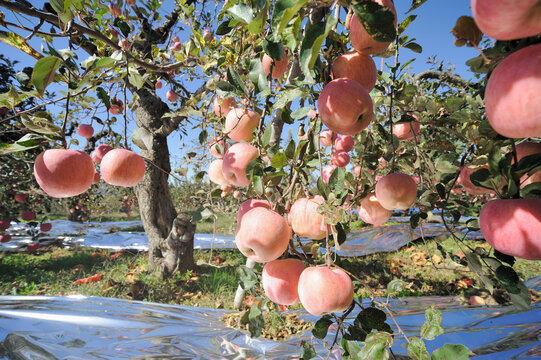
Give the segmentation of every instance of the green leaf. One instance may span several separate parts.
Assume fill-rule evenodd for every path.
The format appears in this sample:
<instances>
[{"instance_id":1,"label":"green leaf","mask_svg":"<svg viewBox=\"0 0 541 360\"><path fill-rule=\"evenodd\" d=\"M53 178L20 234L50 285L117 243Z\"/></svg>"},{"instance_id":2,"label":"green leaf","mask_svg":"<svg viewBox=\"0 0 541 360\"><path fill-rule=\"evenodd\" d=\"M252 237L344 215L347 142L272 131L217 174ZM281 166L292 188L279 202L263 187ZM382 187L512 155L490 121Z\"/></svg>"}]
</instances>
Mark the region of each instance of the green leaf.
<instances>
[{"instance_id":1,"label":"green leaf","mask_svg":"<svg viewBox=\"0 0 541 360\"><path fill-rule=\"evenodd\" d=\"M332 173L329 179L328 185L332 190L337 195L343 191L345 187L345 171L343 168L337 167Z\"/></svg>"},{"instance_id":2,"label":"green leaf","mask_svg":"<svg viewBox=\"0 0 541 360\"><path fill-rule=\"evenodd\" d=\"M395 19L394 13L388 8L370 0L361 0L358 2L351 5L358 19L370 36L377 41L382 42L392 42L396 36L396 31L394 23Z\"/></svg>"},{"instance_id":3,"label":"green leaf","mask_svg":"<svg viewBox=\"0 0 541 360\"><path fill-rule=\"evenodd\" d=\"M541 182L535 182L525 186L525 187L520 189L520 194L521 198L541 198Z\"/></svg>"},{"instance_id":4,"label":"green leaf","mask_svg":"<svg viewBox=\"0 0 541 360\"><path fill-rule=\"evenodd\" d=\"M310 71L313 67L319 56L323 42L332 28L337 22L338 20L332 16L328 16L326 23L314 23L306 32L306 34L301 44L299 59L300 65L305 77L309 78Z\"/></svg>"},{"instance_id":5,"label":"green leaf","mask_svg":"<svg viewBox=\"0 0 541 360\"><path fill-rule=\"evenodd\" d=\"M409 15L408 17L401 22L398 26L398 33L399 35L403 33L415 19L416 19L417 15Z\"/></svg>"},{"instance_id":6,"label":"green leaf","mask_svg":"<svg viewBox=\"0 0 541 360\"><path fill-rule=\"evenodd\" d=\"M285 50L285 48L281 42L274 42L269 40L269 38L266 38L263 42L263 48L266 54L270 56L274 60L278 61L282 60L283 55Z\"/></svg>"},{"instance_id":7,"label":"green leaf","mask_svg":"<svg viewBox=\"0 0 541 360\"><path fill-rule=\"evenodd\" d=\"M245 83L238 73L231 67L229 67L227 71L227 76L229 81L236 89L239 93L244 94L247 92L247 91Z\"/></svg>"},{"instance_id":8,"label":"green leaf","mask_svg":"<svg viewBox=\"0 0 541 360\"><path fill-rule=\"evenodd\" d=\"M530 293L528 289L521 280L516 286L518 289L518 293L509 293L512 302L515 307L518 311L526 311L530 310L531 301L531 297Z\"/></svg>"},{"instance_id":9,"label":"green leaf","mask_svg":"<svg viewBox=\"0 0 541 360\"><path fill-rule=\"evenodd\" d=\"M254 17L254 14L252 8L247 5L241 3L237 3L237 4L228 9L227 12L230 15L235 19L239 20L247 24L251 23Z\"/></svg>"},{"instance_id":10,"label":"green leaf","mask_svg":"<svg viewBox=\"0 0 541 360\"><path fill-rule=\"evenodd\" d=\"M131 138L130 138L132 142L140 148L144 150L148 150L152 149L152 145L153 139L152 133L147 130L147 129L141 127L137 127L132 134Z\"/></svg>"},{"instance_id":11,"label":"green leaf","mask_svg":"<svg viewBox=\"0 0 541 360\"><path fill-rule=\"evenodd\" d=\"M360 312L354 321L354 324L359 327L361 327L369 332L370 330L374 329L378 330L382 328L386 320L386 314L382 310L372 307L368 307Z\"/></svg>"},{"instance_id":12,"label":"green leaf","mask_svg":"<svg viewBox=\"0 0 541 360\"><path fill-rule=\"evenodd\" d=\"M240 284L243 289L247 291L254 287L257 283L258 285L258 280L257 276L253 270L244 265L240 265L237 269L238 274L239 272L240 278Z\"/></svg>"},{"instance_id":13,"label":"green leaf","mask_svg":"<svg viewBox=\"0 0 541 360\"><path fill-rule=\"evenodd\" d=\"M70 9L71 1L72 0L50 0L49 2L50 4L57 13L58 16L61 22L65 24L69 22L73 17L73 16Z\"/></svg>"},{"instance_id":14,"label":"green leaf","mask_svg":"<svg viewBox=\"0 0 541 360\"><path fill-rule=\"evenodd\" d=\"M406 282L400 279L394 279L389 282L387 286L387 290L388 294L393 294L398 293L403 290L403 289L406 284Z\"/></svg>"},{"instance_id":15,"label":"green leaf","mask_svg":"<svg viewBox=\"0 0 541 360\"><path fill-rule=\"evenodd\" d=\"M291 118L295 120L299 120L305 118L311 109L310 107L301 107L301 108L294 110L291 114Z\"/></svg>"},{"instance_id":16,"label":"green leaf","mask_svg":"<svg viewBox=\"0 0 541 360\"><path fill-rule=\"evenodd\" d=\"M43 112L36 112L32 118L30 118L26 115L21 116L21 121L25 127L34 132L42 134L56 135L60 136L62 132L61 128L53 124L50 118L50 114L39 114Z\"/></svg>"},{"instance_id":17,"label":"green leaf","mask_svg":"<svg viewBox=\"0 0 541 360\"><path fill-rule=\"evenodd\" d=\"M307 340L302 340L301 343L302 351L300 359L303 360L309 360L317 356L317 354L313 346L306 341Z\"/></svg>"},{"instance_id":18,"label":"green leaf","mask_svg":"<svg viewBox=\"0 0 541 360\"><path fill-rule=\"evenodd\" d=\"M296 144L294 140L292 138L286 147L285 154L288 159L293 159L295 156Z\"/></svg>"},{"instance_id":19,"label":"green leaf","mask_svg":"<svg viewBox=\"0 0 541 360\"><path fill-rule=\"evenodd\" d=\"M32 75L32 81L36 89L41 96L43 96L45 89L54 79L56 75L56 70L60 67L61 63L61 59L53 56L49 56L41 59L35 64L34 69Z\"/></svg>"},{"instance_id":20,"label":"green leaf","mask_svg":"<svg viewBox=\"0 0 541 360\"><path fill-rule=\"evenodd\" d=\"M216 30L216 35L223 36L221 35L226 35L230 34L230 33L234 27L230 26L230 19L226 19L220 24Z\"/></svg>"},{"instance_id":21,"label":"green leaf","mask_svg":"<svg viewBox=\"0 0 541 360\"><path fill-rule=\"evenodd\" d=\"M463 345L459 345L445 344L444 346L434 351L431 356L431 360L470 360L470 355L474 355L468 348Z\"/></svg>"},{"instance_id":22,"label":"green leaf","mask_svg":"<svg viewBox=\"0 0 541 360\"><path fill-rule=\"evenodd\" d=\"M283 31L292 18L296 15L298 15L299 11L309 0L278 0L275 4L273 11L272 18L272 27L274 30L274 37L277 38L281 35Z\"/></svg>"},{"instance_id":23,"label":"green leaf","mask_svg":"<svg viewBox=\"0 0 541 360\"><path fill-rule=\"evenodd\" d=\"M19 93L16 89L16 88L10 85L9 87L9 91L8 91L4 93L0 93L0 106L4 106L9 108L13 108L25 100L29 97L28 93Z\"/></svg>"},{"instance_id":24,"label":"green leaf","mask_svg":"<svg viewBox=\"0 0 541 360\"><path fill-rule=\"evenodd\" d=\"M257 194L262 195L260 196L264 195L264 191L263 180L262 176L257 175L253 175L252 178L253 187Z\"/></svg>"},{"instance_id":25,"label":"green leaf","mask_svg":"<svg viewBox=\"0 0 541 360\"><path fill-rule=\"evenodd\" d=\"M436 307L433 303L429 308L426 309L425 313L426 321L422 324L420 336L424 339L429 340L433 340L435 337L444 333L444 329L441 325L442 318L441 313Z\"/></svg>"},{"instance_id":26,"label":"green leaf","mask_svg":"<svg viewBox=\"0 0 541 360\"><path fill-rule=\"evenodd\" d=\"M45 138L39 135L35 134L27 134L13 144L5 143L0 143L0 155L4 155L10 153L24 151L41 146L43 141Z\"/></svg>"},{"instance_id":27,"label":"green leaf","mask_svg":"<svg viewBox=\"0 0 541 360\"><path fill-rule=\"evenodd\" d=\"M277 168L275 169L280 169L286 166L288 163L287 157L283 151L281 151L271 158L270 162L272 167Z\"/></svg>"},{"instance_id":28,"label":"green leaf","mask_svg":"<svg viewBox=\"0 0 541 360\"><path fill-rule=\"evenodd\" d=\"M408 345L408 355L414 360L430 360L430 355L426 349L426 345L423 340L417 337L410 337L409 339L410 341Z\"/></svg>"},{"instance_id":29,"label":"green leaf","mask_svg":"<svg viewBox=\"0 0 541 360\"><path fill-rule=\"evenodd\" d=\"M371 332L367 337L365 341L365 346L361 350L358 355L358 359L366 359L389 360L389 353L387 348L391 348L393 341L392 335L386 332Z\"/></svg>"},{"instance_id":30,"label":"green leaf","mask_svg":"<svg viewBox=\"0 0 541 360\"><path fill-rule=\"evenodd\" d=\"M410 8L406 13L408 13L414 10L420 6L428 0L412 0L412 4Z\"/></svg>"},{"instance_id":31,"label":"green leaf","mask_svg":"<svg viewBox=\"0 0 541 360\"><path fill-rule=\"evenodd\" d=\"M324 339L327 335L328 329L330 325L332 325L333 322L330 315L325 315L319 319L314 325L313 329L312 330L312 335L317 338L320 339Z\"/></svg>"},{"instance_id":32,"label":"green leaf","mask_svg":"<svg viewBox=\"0 0 541 360\"><path fill-rule=\"evenodd\" d=\"M283 91L280 93L274 105L273 106L273 111L275 111L279 109L282 109L286 104L291 102L293 101L302 95L302 90L295 88L296 89L291 89Z\"/></svg>"},{"instance_id":33,"label":"green leaf","mask_svg":"<svg viewBox=\"0 0 541 360\"><path fill-rule=\"evenodd\" d=\"M15 33L11 32L0 31L0 41L1 41L13 47L18 49L35 58L36 59L40 59L44 57L29 45L26 41L26 39L19 35Z\"/></svg>"},{"instance_id":34,"label":"green leaf","mask_svg":"<svg viewBox=\"0 0 541 360\"><path fill-rule=\"evenodd\" d=\"M250 71L248 77L256 87L257 92L260 92L262 96L270 92L268 85L267 79L263 69L262 62L258 59L253 59L250 64Z\"/></svg>"},{"instance_id":35,"label":"green leaf","mask_svg":"<svg viewBox=\"0 0 541 360\"><path fill-rule=\"evenodd\" d=\"M263 147L266 147L270 142L271 137L273 130L272 126L271 125L267 125L261 139Z\"/></svg>"},{"instance_id":36,"label":"green leaf","mask_svg":"<svg viewBox=\"0 0 541 360\"><path fill-rule=\"evenodd\" d=\"M251 308L249 314L248 318L249 320L249 325L248 330L249 328L250 336L253 338L258 337L262 334L264 325L264 321L262 313L260 309L254 304Z\"/></svg>"},{"instance_id":37,"label":"green leaf","mask_svg":"<svg viewBox=\"0 0 541 360\"><path fill-rule=\"evenodd\" d=\"M506 289L508 292L515 294L519 293L520 291L517 286L520 281L520 279L512 267L501 265L496 269L495 276Z\"/></svg>"},{"instance_id":38,"label":"green leaf","mask_svg":"<svg viewBox=\"0 0 541 360\"><path fill-rule=\"evenodd\" d=\"M407 44L403 46L415 52L416 53L422 53L422 46L415 42L411 42L407 43Z\"/></svg>"},{"instance_id":39,"label":"green leaf","mask_svg":"<svg viewBox=\"0 0 541 360\"><path fill-rule=\"evenodd\" d=\"M224 81L219 81L217 82L216 83L216 91L218 96L230 97L234 97L238 94L235 91L235 86L228 82Z\"/></svg>"}]
</instances>

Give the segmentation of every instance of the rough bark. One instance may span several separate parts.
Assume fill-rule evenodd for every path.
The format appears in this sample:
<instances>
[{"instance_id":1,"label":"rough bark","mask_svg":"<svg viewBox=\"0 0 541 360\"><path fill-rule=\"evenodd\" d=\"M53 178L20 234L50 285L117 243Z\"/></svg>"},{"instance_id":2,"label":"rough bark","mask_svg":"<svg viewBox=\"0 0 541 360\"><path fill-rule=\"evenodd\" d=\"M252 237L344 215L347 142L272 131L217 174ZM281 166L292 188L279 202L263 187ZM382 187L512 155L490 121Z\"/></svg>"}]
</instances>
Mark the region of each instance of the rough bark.
<instances>
[{"instance_id":1,"label":"rough bark","mask_svg":"<svg viewBox=\"0 0 541 360\"><path fill-rule=\"evenodd\" d=\"M167 277L177 271L183 272L189 269L194 269L193 250L193 238L195 231L195 226L186 215L177 215L169 190L168 174L171 170L170 163L170 156L167 143L167 137L156 132L162 124L162 117L168 109L164 102L147 89L142 89L137 93L138 97L135 110L137 126L145 128L153 134L152 146L146 150L141 149L141 155L148 160L145 175L142 181L134 188L139 204L141 216L144 228L149 240L149 262L151 270L160 269L163 277Z\"/></svg>"}]
</instances>

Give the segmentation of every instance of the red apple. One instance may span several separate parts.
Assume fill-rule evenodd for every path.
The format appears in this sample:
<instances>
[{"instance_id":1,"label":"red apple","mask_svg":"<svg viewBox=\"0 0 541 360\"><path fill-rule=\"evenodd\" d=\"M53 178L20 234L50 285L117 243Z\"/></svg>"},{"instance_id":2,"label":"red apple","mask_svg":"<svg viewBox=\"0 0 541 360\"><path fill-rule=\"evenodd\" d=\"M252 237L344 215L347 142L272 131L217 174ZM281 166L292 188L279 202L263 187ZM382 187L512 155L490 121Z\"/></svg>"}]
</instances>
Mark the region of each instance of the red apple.
<instances>
[{"instance_id":1,"label":"red apple","mask_svg":"<svg viewBox=\"0 0 541 360\"><path fill-rule=\"evenodd\" d=\"M315 111L316 110L310 109L307 115L307 116L311 118L315 118L317 116L317 112Z\"/></svg>"},{"instance_id":2,"label":"red apple","mask_svg":"<svg viewBox=\"0 0 541 360\"><path fill-rule=\"evenodd\" d=\"M482 297L478 296L477 296L473 295L475 296L470 296L469 301L470 305L474 305L481 306L486 305L486 304L485 300Z\"/></svg>"},{"instance_id":3,"label":"red apple","mask_svg":"<svg viewBox=\"0 0 541 360\"><path fill-rule=\"evenodd\" d=\"M337 166L343 168L348 165L350 161L350 157L348 153L344 151L335 151L331 156L331 160L332 164Z\"/></svg>"},{"instance_id":4,"label":"red apple","mask_svg":"<svg viewBox=\"0 0 541 360\"><path fill-rule=\"evenodd\" d=\"M519 162L523 157L536 154L541 154L541 143L527 142L523 142L515 146L516 148L517 158ZM541 182L541 171L539 171L530 176L526 174L520 178L521 188L535 182Z\"/></svg>"},{"instance_id":5,"label":"red apple","mask_svg":"<svg viewBox=\"0 0 541 360\"><path fill-rule=\"evenodd\" d=\"M541 34L541 2L537 0L472 0L471 5L474 21L482 32L487 35L498 40L510 40L524 38Z\"/></svg>"},{"instance_id":6,"label":"red apple","mask_svg":"<svg viewBox=\"0 0 541 360\"><path fill-rule=\"evenodd\" d=\"M274 211L263 207L257 207L250 210L244 214L236 232L235 241L239 251L252 260L259 263L268 262L277 259L283 252L287 250L289 242L291 238L291 230L286 221L281 215Z\"/></svg>"},{"instance_id":7,"label":"red apple","mask_svg":"<svg viewBox=\"0 0 541 360\"><path fill-rule=\"evenodd\" d=\"M249 110L240 108L236 108L229 111L226 118L225 125L225 131L232 140L239 141L243 141L250 142L252 139L252 133L255 128L259 125L260 119L260 115L256 112Z\"/></svg>"},{"instance_id":8,"label":"red apple","mask_svg":"<svg viewBox=\"0 0 541 360\"><path fill-rule=\"evenodd\" d=\"M93 136L94 130L92 126L88 124L80 124L77 129L77 132L80 136L88 139L89 138Z\"/></svg>"},{"instance_id":9,"label":"red apple","mask_svg":"<svg viewBox=\"0 0 541 360\"><path fill-rule=\"evenodd\" d=\"M224 176L222 170L223 160L221 159L217 159L213 161L212 161L209 167L208 171L209 179L214 183L218 185L224 186L228 186L230 185L227 180Z\"/></svg>"},{"instance_id":10,"label":"red apple","mask_svg":"<svg viewBox=\"0 0 541 360\"><path fill-rule=\"evenodd\" d=\"M212 156L213 156L220 159L224 157L225 153L227 150L227 143L222 139L218 141L216 139L212 139L209 145L209 150Z\"/></svg>"},{"instance_id":11,"label":"red apple","mask_svg":"<svg viewBox=\"0 0 541 360\"><path fill-rule=\"evenodd\" d=\"M292 229L299 237L304 237L316 240L320 240L326 237L326 226L323 215L317 212L318 207L325 202L324 198L319 195L308 198L300 198L295 201L291 207L289 212L288 219Z\"/></svg>"},{"instance_id":12,"label":"red apple","mask_svg":"<svg viewBox=\"0 0 541 360\"><path fill-rule=\"evenodd\" d=\"M332 63L332 69L333 79L338 78L348 78L356 81L364 87L369 93L374 87L377 80L377 68L371 56L367 54L362 54L356 51L353 51L340 56Z\"/></svg>"},{"instance_id":13,"label":"red apple","mask_svg":"<svg viewBox=\"0 0 541 360\"><path fill-rule=\"evenodd\" d=\"M0 234L0 243L6 243L10 241L11 241L12 237L10 234Z\"/></svg>"},{"instance_id":14,"label":"red apple","mask_svg":"<svg viewBox=\"0 0 541 360\"><path fill-rule=\"evenodd\" d=\"M92 184L98 184L100 182L101 178L100 174L97 170L96 172L95 170L93 180L92 179Z\"/></svg>"},{"instance_id":15,"label":"red apple","mask_svg":"<svg viewBox=\"0 0 541 360\"><path fill-rule=\"evenodd\" d=\"M163 85L163 84L161 80L157 80L155 84L155 89L161 89Z\"/></svg>"},{"instance_id":16,"label":"red apple","mask_svg":"<svg viewBox=\"0 0 541 360\"><path fill-rule=\"evenodd\" d=\"M126 187L131 187L137 185L142 179L145 173L145 162L143 158L134 152L124 149L113 149L106 153L101 162L100 170L103 180L108 184Z\"/></svg>"},{"instance_id":17,"label":"red apple","mask_svg":"<svg viewBox=\"0 0 541 360\"><path fill-rule=\"evenodd\" d=\"M178 97L178 96L174 91L170 90L166 92L166 97L169 101L173 102L177 101Z\"/></svg>"},{"instance_id":18,"label":"red apple","mask_svg":"<svg viewBox=\"0 0 541 360\"><path fill-rule=\"evenodd\" d=\"M114 115L120 115L123 111L123 106L124 106L122 101L116 98L115 98L111 100L110 105L109 112Z\"/></svg>"},{"instance_id":19,"label":"red apple","mask_svg":"<svg viewBox=\"0 0 541 360\"><path fill-rule=\"evenodd\" d=\"M233 191L233 198L238 200L239 199L240 199L242 194L240 190L237 190Z\"/></svg>"},{"instance_id":20,"label":"red apple","mask_svg":"<svg viewBox=\"0 0 541 360\"><path fill-rule=\"evenodd\" d=\"M173 36L172 41L173 39L174 44L176 42L180 42L180 38L177 36Z\"/></svg>"},{"instance_id":21,"label":"red apple","mask_svg":"<svg viewBox=\"0 0 541 360\"><path fill-rule=\"evenodd\" d=\"M266 200L254 199L249 199L245 201L239 206L239 208L237 218L237 226L239 225L245 213L254 208L259 207L263 207L268 209L272 208L271 207L270 203Z\"/></svg>"},{"instance_id":22,"label":"red apple","mask_svg":"<svg viewBox=\"0 0 541 360\"><path fill-rule=\"evenodd\" d=\"M11 224L10 220L0 220L0 230L4 230L8 229L11 225Z\"/></svg>"},{"instance_id":23,"label":"red apple","mask_svg":"<svg viewBox=\"0 0 541 360\"><path fill-rule=\"evenodd\" d=\"M378 180L375 187L375 191L376 197L381 205L386 209L391 210L403 210L407 209L413 205L416 199L417 193L417 187L415 182L411 176L401 173L392 173L385 176Z\"/></svg>"},{"instance_id":24,"label":"red apple","mask_svg":"<svg viewBox=\"0 0 541 360\"><path fill-rule=\"evenodd\" d=\"M203 34L202 33L203 38L207 41L211 41L213 37L212 38L212 34L210 30L208 29L204 29Z\"/></svg>"},{"instance_id":25,"label":"red apple","mask_svg":"<svg viewBox=\"0 0 541 360\"><path fill-rule=\"evenodd\" d=\"M84 192L90 188L95 171L93 162L89 155L81 151L70 149L48 149L37 156L34 166L34 175L41 189L45 191L49 196L59 198L70 197L78 195Z\"/></svg>"},{"instance_id":26,"label":"red apple","mask_svg":"<svg viewBox=\"0 0 541 360\"><path fill-rule=\"evenodd\" d=\"M414 138L414 136L418 136L420 129L420 123L418 118L415 114L410 115L416 120L406 123L393 124L392 128L393 134L396 135L399 140L409 140Z\"/></svg>"},{"instance_id":27,"label":"red apple","mask_svg":"<svg viewBox=\"0 0 541 360\"><path fill-rule=\"evenodd\" d=\"M324 167L322 171L322 178L324 182L328 184L330 178L332 174L337 167L336 165L328 165Z\"/></svg>"},{"instance_id":28,"label":"red apple","mask_svg":"<svg viewBox=\"0 0 541 360\"><path fill-rule=\"evenodd\" d=\"M182 44L179 42L174 42L174 45L170 47L170 50L174 52L179 51L182 49ZM170 100L173 101L175 100Z\"/></svg>"},{"instance_id":29,"label":"red apple","mask_svg":"<svg viewBox=\"0 0 541 360\"><path fill-rule=\"evenodd\" d=\"M361 53L370 54L377 54L386 50L390 44L390 42L381 42L376 40L371 37L357 18L356 15L353 15L350 22L350 40L354 49ZM394 13L394 22L395 28L397 23L396 10L392 1L393 0L372 0L372 1L389 8Z\"/></svg>"},{"instance_id":30,"label":"red apple","mask_svg":"<svg viewBox=\"0 0 541 360\"><path fill-rule=\"evenodd\" d=\"M336 138L336 134L335 134L330 130L322 130L319 136L320 142L322 146L331 146L333 142Z\"/></svg>"},{"instance_id":31,"label":"red apple","mask_svg":"<svg viewBox=\"0 0 541 360\"><path fill-rule=\"evenodd\" d=\"M40 225L40 231L43 232L47 232L51 230L52 228L52 224L50 223L43 223L41 224Z\"/></svg>"},{"instance_id":32,"label":"red apple","mask_svg":"<svg viewBox=\"0 0 541 360\"><path fill-rule=\"evenodd\" d=\"M373 105L369 94L360 84L353 80L345 78L338 78L326 84L320 94L317 104L318 112L324 124L331 130L340 134L350 135L354 135L366 128L372 119L373 115Z\"/></svg>"},{"instance_id":33,"label":"red apple","mask_svg":"<svg viewBox=\"0 0 541 360\"><path fill-rule=\"evenodd\" d=\"M38 250L40 246L40 244L39 242L35 242L27 245L27 248L28 252L32 253Z\"/></svg>"},{"instance_id":34,"label":"red apple","mask_svg":"<svg viewBox=\"0 0 541 360\"><path fill-rule=\"evenodd\" d=\"M352 136L350 135L344 135L339 137L334 140L335 151L343 151L348 152L352 150L353 150L354 144L354 140Z\"/></svg>"},{"instance_id":35,"label":"red apple","mask_svg":"<svg viewBox=\"0 0 541 360\"><path fill-rule=\"evenodd\" d=\"M274 61L274 64L272 74L272 78L275 79L281 78L289 68L288 63L288 58L285 50L280 61ZM268 55L264 53L262 60L263 69L267 77L269 73L272 61L272 58Z\"/></svg>"},{"instance_id":36,"label":"red apple","mask_svg":"<svg viewBox=\"0 0 541 360\"><path fill-rule=\"evenodd\" d=\"M479 219L481 231L487 242L495 249L505 254L531 260L541 260L541 243L540 239L541 229L541 199L502 199L490 201L484 205L480 213Z\"/></svg>"},{"instance_id":37,"label":"red apple","mask_svg":"<svg viewBox=\"0 0 541 360\"><path fill-rule=\"evenodd\" d=\"M251 183L245 172L248 164L259 156L259 150L254 146L243 143L234 143L227 151L223 159L222 171L225 178L231 185L242 187L247 186Z\"/></svg>"},{"instance_id":38,"label":"red apple","mask_svg":"<svg viewBox=\"0 0 541 360\"><path fill-rule=\"evenodd\" d=\"M342 270L338 268L333 269L322 266L310 266L303 271L300 276L298 286L298 292L301 303L307 312L315 316L320 316L326 313L339 312L343 312L349 307L353 300L354 290L351 278Z\"/></svg>"},{"instance_id":39,"label":"red apple","mask_svg":"<svg viewBox=\"0 0 541 360\"><path fill-rule=\"evenodd\" d=\"M101 144L92 152L91 157L92 159L95 164L100 164L102 160L104 155L111 150L113 150L111 146L107 144Z\"/></svg>"},{"instance_id":40,"label":"red apple","mask_svg":"<svg viewBox=\"0 0 541 360\"><path fill-rule=\"evenodd\" d=\"M128 39L124 38L123 38L118 41L118 46L122 49L126 50L130 50L132 45L132 44Z\"/></svg>"},{"instance_id":41,"label":"red apple","mask_svg":"<svg viewBox=\"0 0 541 360\"><path fill-rule=\"evenodd\" d=\"M236 105L236 102L234 98L228 98L217 96L216 96L213 101L213 109L215 114L220 117L226 117L232 109L234 109Z\"/></svg>"},{"instance_id":42,"label":"red apple","mask_svg":"<svg viewBox=\"0 0 541 360\"><path fill-rule=\"evenodd\" d=\"M485 93L485 105L487 118L493 129L501 135L512 138L541 137L541 101L537 101L541 92L541 77L538 72L541 67L541 43L523 48L509 55L497 65L488 80Z\"/></svg>"},{"instance_id":43,"label":"red apple","mask_svg":"<svg viewBox=\"0 0 541 360\"><path fill-rule=\"evenodd\" d=\"M383 207L379 202L374 192L366 196L361 202L360 206L358 208L358 213L360 218L365 222L374 225L381 225L389 220L392 214L392 210L388 210Z\"/></svg>"},{"instance_id":44,"label":"red apple","mask_svg":"<svg viewBox=\"0 0 541 360\"><path fill-rule=\"evenodd\" d=\"M35 219L36 215L34 211L22 211L21 214L21 218L26 221L31 221Z\"/></svg>"},{"instance_id":45,"label":"red apple","mask_svg":"<svg viewBox=\"0 0 541 360\"><path fill-rule=\"evenodd\" d=\"M298 286L300 275L306 267L303 262L297 259L290 258L286 259L269 261L263 268L262 273L262 283L265 294L269 299L275 303L282 305L293 305L299 303Z\"/></svg>"},{"instance_id":46,"label":"red apple","mask_svg":"<svg viewBox=\"0 0 541 360\"><path fill-rule=\"evenodd\" d=\"M354 167L354 171L353 171L355 175L360 176L362 172L362 167L358 165Z\"/></svg>"},{"instance_id":47,"label":"red apple","mask_svg":"<svg viewBox=\"0 0 541 360\"><path fill-rule=\"evenodd\" d=\"M27 197L27 195L26 194L18 193L19 194L15 194L14 197L15 201L19 203L24 203L26 201Z\"/></svg>"},{"instance_id":48,"label":"red apple","mask_svg":"<svg viewBox=\"0 0 541 360\"><path fill-rule=\"evenodd\" d=\"M118 7L116 3L111 3L109 6L109 13L114 17L118 17L122 15L121 11Z\"/></svg>"},{"instance_id":49,"label":"red apple","mask_svg":"<svg viewBox=\"0 0 541 360\"><path fill-rule=\"evenodd\" d=\"M483 168L488 169L488 164L483 166L471 167L467 164L461 168L459 177L457 183L462 185L463 189L470 194L474 195L493 194L494 191L486 188L474 185L470 180L470 176L475 172Z\"/></svg>"}]
</instances>

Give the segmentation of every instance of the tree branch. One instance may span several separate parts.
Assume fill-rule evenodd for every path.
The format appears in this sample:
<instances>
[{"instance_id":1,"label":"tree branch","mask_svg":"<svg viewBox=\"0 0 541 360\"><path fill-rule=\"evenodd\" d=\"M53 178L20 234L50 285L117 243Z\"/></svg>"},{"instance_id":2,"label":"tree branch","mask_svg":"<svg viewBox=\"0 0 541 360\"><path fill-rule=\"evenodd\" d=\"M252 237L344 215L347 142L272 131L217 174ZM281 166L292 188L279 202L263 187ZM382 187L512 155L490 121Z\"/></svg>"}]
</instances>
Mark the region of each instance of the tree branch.
<instances>
[{"instance_id":1,"label":"tree branch","mask_svg":"<svg viewBox=\"0 0 541 360\"><path fill-rule=\"evenodd\" d=\"M449 84L458 86L467 87L471 84L466 80L457 75L450 74L445 72L434 70L429 70L419 73L413 78L417 81L424 79L437 79L445 82Z\"/></svg>"}]
</instances>

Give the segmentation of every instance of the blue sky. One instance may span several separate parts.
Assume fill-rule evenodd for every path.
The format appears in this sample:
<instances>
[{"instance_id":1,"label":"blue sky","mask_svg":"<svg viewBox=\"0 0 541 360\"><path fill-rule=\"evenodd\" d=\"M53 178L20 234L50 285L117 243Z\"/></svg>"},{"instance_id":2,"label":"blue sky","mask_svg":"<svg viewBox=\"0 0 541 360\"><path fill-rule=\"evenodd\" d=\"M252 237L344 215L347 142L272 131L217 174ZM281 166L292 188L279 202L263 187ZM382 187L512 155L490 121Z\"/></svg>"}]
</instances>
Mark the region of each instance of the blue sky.
<instances>
[{"instance_id":1,"label":"blue sky","mask_svg":"<svg viewBox=\"0 0 541 360\"><path fill-rule=\"evenodd\" d=\"M471 15L470 0L456 0L452 1L434 0L429 0L411 13L419 16L407 29L406 34L417 39L416 41L424 48L422 54L417 54L407 49L401 50L399 62L404 63L413 57L417 59L409 66L413 72L418 73L429 68L426 59L435 55L437 60L442 62L447 66L455 66L457 74L468 79L472 76L465 64L467 60L478 55L476 49L464 47L456 47L453 43L454 38L450 32L454 25L457 18L463 15ZM32 66L36 60L0 42L0 53L7 55L10 59L20 61L19 69L25 66ZM179 133L173 133L169 138L170 149L173 163L177 163L182 158L184 151L181 151L182 143L189 144L189 138L180 139ZM411 7L411 0L394 0L400 22L407 16L405 12ZM175 3L171 0L165 0L164 9L171 9ZM31 1L36 7L41 8L44 1ZM36 40L30 43L37 49L41 48L40 43ZM190 131L190 138L198 136L199 131ZM164 98L168 87L164 86L160 93ZM134 131L135 127L133 123L128 126L128 132ZM380 59L376 57L375 61L379 69ZM6 18L13 19L9 12ZM50 90L59 90L51 86ZM283 136L287 136L287 128ZM84 57L78 60L83 61Z\"/></svg>"}]
</instances>

